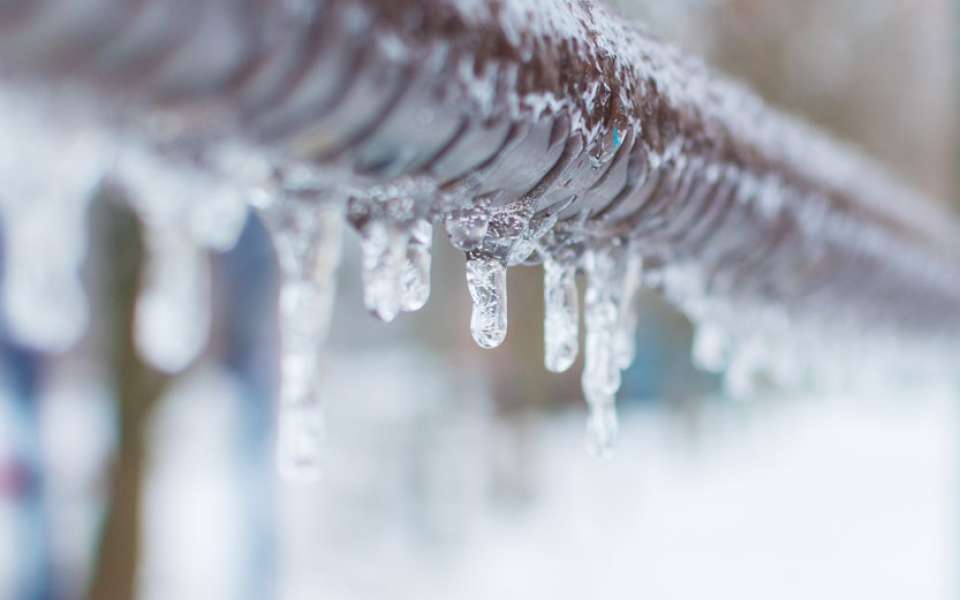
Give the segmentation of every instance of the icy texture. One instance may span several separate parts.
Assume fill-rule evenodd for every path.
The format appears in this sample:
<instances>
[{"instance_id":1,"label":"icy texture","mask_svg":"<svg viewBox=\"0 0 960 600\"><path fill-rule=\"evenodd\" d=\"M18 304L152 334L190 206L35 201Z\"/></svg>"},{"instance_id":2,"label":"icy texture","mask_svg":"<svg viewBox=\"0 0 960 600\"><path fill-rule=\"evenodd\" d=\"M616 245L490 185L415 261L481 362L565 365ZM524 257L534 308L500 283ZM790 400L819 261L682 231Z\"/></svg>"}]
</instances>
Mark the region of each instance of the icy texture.
<instances>
[{"instance_id":1,"label":"icy texture","mask_svg":"<svg viewBox=\"0 0 960 600\"><path fill-rule=\"evenodd\" d=\"M332 315L336 286L336 272L340 257L342 212L339 204L319 198L302 198L281 195L261 208L261 213L271 234L282 275L280 298L281 372L278 427L277 458L281 473L290 480L307 482L315 480L320 476L322 468L321 460L325 423L320 395L322 347L327 336Z\"/></svg>"},{"instance_id":2,"label":"icy texture","mask_svg":"<svg viewBox=\"0 0 960 600\"><path fill-rule=\"evenodd\" d=\"M548 370L558 373L568 370L576 360L579 342L579 303L575 278L577 265L560 263L548 258L543 264L544 274L544 305L545 309L544 330L545 365Z\"/></svg>"},{"instance_id":3,"label":"icy texture","mask_svg":"<svg viewBox=\"0 0 960 600\"><path fill-rule=\"evenodd\" d=\"M487 232L490 220L490 215L483 205L476 205L470 207L453 210L445 216L445 225L451 244L463 251L470 251L479 247Z\"/></svg>"},{"instance_id":4,"label":"icy texture","mask_svg":"<svg viewBox=\"0 0 960 600\"><path fill-rule=\"evenodd\" d=\"M488 349L498 347L504 340L507 333L507 306L506 267L498 260L486 257L469 257L466 263L466 276L469 292L473 303L470 325L472 336L479 346Z\"/></svg>"},{"instance_id":5,"label":"icy texture","mask_svg":"<svg viewBox=\"0 0 960 600\"><path fill-rule=\"evenodd\" d=\"M587 449L597 457L606 457L611 454L616 443L617 420L615 402L622 379L615 349L621 299L622 282L620 275L622 252L611 248L603 250L588 250L583 259L587 280L585 299L585 323L586 329L585 352L585 364L582 376L582 389L590 411L587 429Z\"/></svg>"}]
</instances>

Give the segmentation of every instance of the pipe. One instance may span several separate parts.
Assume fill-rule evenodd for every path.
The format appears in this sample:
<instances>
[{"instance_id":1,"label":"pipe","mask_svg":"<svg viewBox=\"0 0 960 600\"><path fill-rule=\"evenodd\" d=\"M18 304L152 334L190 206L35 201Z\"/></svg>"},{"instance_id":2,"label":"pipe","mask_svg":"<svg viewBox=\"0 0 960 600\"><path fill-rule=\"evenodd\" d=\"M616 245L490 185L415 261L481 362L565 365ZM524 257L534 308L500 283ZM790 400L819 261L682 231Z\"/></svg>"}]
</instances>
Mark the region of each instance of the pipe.
<instances>
[{"instance_id":1,"label":"pipe","mask_svg":"<svg viewBox=\"0 0 960 600\"><path fill-rule=\"evenodd\" d=\"M747 306L829 333L841 328L919 340L955 341L960 333L960 233L956 218L891 177L883 168L807 124L769 108L757 96L588 0L105 0L6 1L0 4L0 52L4 85L65 86L97 99L105 125L146 138L166 154L220 169L219 151L227 146L268 161L274 174L308 172L310 186L338 189L345 195L410 196L418 214L454 213L478 205L494 216L485 240L471 251L508 258L539 216L558 223L535 238L545 253L579 255L587 245L626 245L643 255L649 284L659 287L695 317L732 319ZM498 234L496 215L524 214L520 235Z\"/></svg>"}]
</instances>

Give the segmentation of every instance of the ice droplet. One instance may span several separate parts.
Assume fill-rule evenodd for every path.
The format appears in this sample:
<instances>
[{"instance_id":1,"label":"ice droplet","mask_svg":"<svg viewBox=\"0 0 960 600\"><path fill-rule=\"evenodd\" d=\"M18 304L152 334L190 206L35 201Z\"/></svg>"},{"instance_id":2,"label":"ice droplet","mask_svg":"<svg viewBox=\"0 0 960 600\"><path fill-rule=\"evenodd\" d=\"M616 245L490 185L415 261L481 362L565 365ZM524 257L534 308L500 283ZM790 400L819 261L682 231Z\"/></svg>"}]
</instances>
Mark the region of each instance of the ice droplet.
<instances>
[{"instance_id":1,"label":"ice droplet","mask_svg":"<svg viewBox=\"0 0 960 600\"><path fill-rule=\"evenodd\" d=\"M581 380L583 392L591 412L588 428L588 450L595 455L602 456L609 454L615 444L616 434L616 412L615 401L621 382L621 376L614 349L619 313L619 291L621 282L618 277L618 250L613 248L587 250L584 256L584 266L587 276L587 288L585 298L585 323L586 327L585 364Z\"/></svg>"},{"instance_id":2,"label":"ice droplet","mask_svg":"<svg viewBox=\"0 0 960 600\"><path fill-rule=\"evenodd\" d=\"M147 251L144 283L137 302L134 329L134 340L141 356L157 369L174 374L187 367L201 352L207 340L210 324L210 306L211 298L209 264L206 256L179 229L157 229L146 226L144 232Z\"/></svg>"},{"instance_id":3,"label":"ice droplet","mask_svg":"<svg viewBox=\"0 0 960 600\"><path fill-rule=\"evenodd\" d=\"M432 245L433 226L426 219L418 219L410 230L406 253L406 261L402 281L401 309L408 312L417 311L427 303L430 293L431 243Z\"/></svg>"},{"instance_id":4,"label":"ice droplet","mask_svg":"<svg viewBox=\"0 0 960 600\"><path fill-rule=\"evenodd\" d=\"M321 458L325 426L320 393L322 348L328 333L334 302L337 268L339 263L342 231L342 216L337 204L312 197L280 196L261 210L278 256L282 278L279 307L280 319L281 367L277 451L277 463L282 476L291 481L308 482L317 480L321 473Z\"/></svg>"},{"instance_id":5,"label":"ice droplet","mask_svg":"<svg viewBox=\"0 0 960 600\"><path fill-rule=\"evenodd\" d=\"M405 232L385 221L380 220L367 223L362 232L361 248L362 252L362 275L365 307L374 315L385 322L392 322L401 310L401 299L407 260L406 260L408 236Z\"/></svg>"},{"instance_id":6,"label":"ice droplet","mask_svg":"<svg viewBox=\"0 0 960 600\"><path fill-rule=\"evenodd\" d=\"M643 275L642 270L642 257L638 254L629 254L626 259L626 265L623 277L621 304L614 344L615 359L619 368L624 371L633 363L636 353L636 338L640 312L639 295Z\"/></svg>"},{"instance_id":7,"label":"ice droplet","mask_svg":"<svg viewBox=\"0 0 960 600\"><path fill-rule=\"evenodd\" d=\"M483 348L493 348L498 346L504 341L507 331L507 306L506 267L501 261L487 257L471 257L466 262L466 278L473 304L471 319L471 332L475 341Z\"/></svg>"},{"instance_id":8,"label":"ice droplet","mask_svg":"<svg viewBox=\"0 0 960 600\"><path fill-rule=\"evenodd\" d=\"M544 297L545 307L544 330L545 365L548 370L559 374L570 368L576 359L579 341L579 311L577 290L575 277L576 265L557 262L551 258L546 258L543 263L544 275Z\"/></svg>"}]
</instances>

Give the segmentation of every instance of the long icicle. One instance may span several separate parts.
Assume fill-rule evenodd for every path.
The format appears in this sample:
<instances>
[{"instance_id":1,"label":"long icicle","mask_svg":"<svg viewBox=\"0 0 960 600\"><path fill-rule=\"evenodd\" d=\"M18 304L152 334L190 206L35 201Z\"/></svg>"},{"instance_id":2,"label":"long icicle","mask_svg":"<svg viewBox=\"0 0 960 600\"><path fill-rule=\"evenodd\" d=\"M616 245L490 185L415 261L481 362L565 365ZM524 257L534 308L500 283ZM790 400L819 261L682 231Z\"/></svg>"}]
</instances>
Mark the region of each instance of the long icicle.
<instances>
[{"instance_id":1,"label":"long icicle","mask_svg":"<svg viewBox=\"0 0 960 600\"><path fill-rule=\"evenodd\" d=\"M287 479L305 482L314 481L320 477L322 469L321 459L325 425L319 386L321 380L320 357L328 333L335 298L336 274L341 252L342 216L337 204L318 198L282 197L261 208L277 254L282 276L280 297L281 373L277 443L277 460L280 472Z\"/></svg>"},{"instance_id":2,"label":"long icicle","mask_svg":"<svg viewBox=\"0 0 960 600\"><path fill-rule=\"evenodd\" d=\"M618 275L620 250L615 248L589 249L584 256L584 266L587 276L587 288L585 298L585 322L586 326L585 365L581 380L583 392L590 411L587 428L587 449L594 456L605 458L611 455L616 444L618 426L615 401L621 382L621 375L614 348L619 312L619 298L621 281Z\"/></svg>"},{"instance_id":3,"label":"long icicle","mask_svg":"<svg viewBox=\"0 0 960 600\"><path fill-rule=\"evenodd\" d=\"M545 366L549 370L556 373L564 372L572 366L577 357L579 340L579 304L575 277L576 265L572 263L561 263L547 256L543 262L544 276L544 300L545 304L544 335Z\"/></svg>"}]
</instances>

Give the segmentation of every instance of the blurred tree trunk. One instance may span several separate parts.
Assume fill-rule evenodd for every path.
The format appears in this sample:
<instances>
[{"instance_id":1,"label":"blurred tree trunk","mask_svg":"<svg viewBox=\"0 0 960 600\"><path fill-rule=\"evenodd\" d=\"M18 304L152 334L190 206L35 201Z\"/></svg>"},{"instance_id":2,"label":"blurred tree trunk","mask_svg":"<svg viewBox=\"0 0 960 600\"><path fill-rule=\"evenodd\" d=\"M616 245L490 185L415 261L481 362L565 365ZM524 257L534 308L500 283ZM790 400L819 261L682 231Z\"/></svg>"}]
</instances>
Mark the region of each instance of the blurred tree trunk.
<instances>
[{"instance_id":1,"label":"blurred tree trunk","mask_svg":"<svg viewBox=\"0 0 960 600\"><path fill-rule=\"evenodd\" d=\"M142 362L133 346L132 330L137 292L142 271L144 251L138 221L119 199L120 191L107 189L94 205L92 242L96 245L92 252L97 269L94 278L102 311L98 331L108 366L117 408L118 442L109 481L106 511L88 595L91 600L132 600L136 595L136 580L141 548L141 521L145 456L145 429L147 420L165 385L167 379Z\"/></svg>"}]
</instances>

